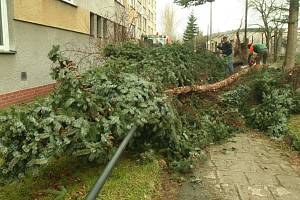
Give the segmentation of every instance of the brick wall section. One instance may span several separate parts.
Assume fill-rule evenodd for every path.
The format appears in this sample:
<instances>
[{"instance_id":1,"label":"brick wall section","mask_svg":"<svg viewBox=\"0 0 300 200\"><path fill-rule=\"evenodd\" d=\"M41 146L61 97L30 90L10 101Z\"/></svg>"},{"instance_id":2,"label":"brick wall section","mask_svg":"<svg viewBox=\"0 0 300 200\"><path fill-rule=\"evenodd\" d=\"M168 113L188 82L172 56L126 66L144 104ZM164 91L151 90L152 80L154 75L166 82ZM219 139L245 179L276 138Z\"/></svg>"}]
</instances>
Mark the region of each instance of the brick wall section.
<instances>
[{"instance_id":1,"label":"brick wall section","mask_svg":"<svg viewBox=\"0 0 300 200\"><path fill-rule=\"evenodd\" d=\"M53 91L55 87L55 84L48 84L50 85L41 86L33 88L27 89L9 93L3 94L0 95L0 108L4 108L9 106L12 105L18 104L25 103L32 101L35 97L42 96L46 95Z\"/></svg>"}]
</instances>

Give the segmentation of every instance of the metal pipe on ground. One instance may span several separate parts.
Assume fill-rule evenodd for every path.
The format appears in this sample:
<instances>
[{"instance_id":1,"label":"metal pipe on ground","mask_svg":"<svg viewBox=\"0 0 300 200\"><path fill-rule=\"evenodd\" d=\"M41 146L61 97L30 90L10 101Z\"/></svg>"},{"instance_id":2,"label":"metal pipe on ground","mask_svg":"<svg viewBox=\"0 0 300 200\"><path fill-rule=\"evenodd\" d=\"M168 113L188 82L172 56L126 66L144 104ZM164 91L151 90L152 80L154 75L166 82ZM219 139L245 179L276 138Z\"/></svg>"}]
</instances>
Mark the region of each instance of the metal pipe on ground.
<instances>
[{"instance_id":1,"label":"metal pipe on ground","mask_svg":"<svg viewBox=\"0 0 300 200\"><path fill-rule=\"evenodd\" d=\"M98 179L96 183L93 188L86 197L86 200L96 200L100 192L109 176L113 168L116 164L120 157L124 151L130 140L133 136L138 127L134 126L130 131L126 137L124 139L113 157L110 161L105 168L105 169L101 175Z\"/></svg>"}]
</instances>

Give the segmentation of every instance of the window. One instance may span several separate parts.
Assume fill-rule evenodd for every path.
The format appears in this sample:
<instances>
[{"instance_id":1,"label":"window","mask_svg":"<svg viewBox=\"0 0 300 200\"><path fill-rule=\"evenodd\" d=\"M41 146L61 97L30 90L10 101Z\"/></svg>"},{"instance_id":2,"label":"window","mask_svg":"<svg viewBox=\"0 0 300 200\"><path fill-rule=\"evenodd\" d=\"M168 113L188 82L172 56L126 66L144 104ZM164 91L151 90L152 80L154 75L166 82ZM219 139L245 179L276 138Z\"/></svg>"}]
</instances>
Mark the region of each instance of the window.
<instances>
[{"instance_id":1,"label":"window","mask_svg":"<svg viewBox=\"0 0 300 200\"><path fill-rule=\"evenodd\" d=\"M122 41L124 37L123 34L122 28L123 28L122 26L116 23L114 23L114 36L115 42L117 42Z\"/></svg>"},{"instance_id":2,"label":"window","mask_svg":"<svg viewBox=\"0 0 300 200\"><path fill-rule=\"evenodd\" d=\"M105 18L103 18L103 35L101 35L105 38L109 37L108 36L108 20Z\"/></svg>"},{"instance_id":3,"label":"window","mask_svg":"<svg viewBox=\"0 0 300 200\"><path fill-rule=\"evenodd\" d=\"M98 38L102 38L103 36L103 18L101 16L97 16L97 36Z\"/></svg>"},{"instance_id":4,"label":"window","mask_svg":"<svg viewBox=\"0 0 300 200\"><path fill-rule=\"evenodd\" d=\"M143 31L146 31L147 25L147 19L145 18L143 18Z\"/></svg>"},{"instance_id":5,"label":"window","mask_svg":"<svg viewBox=\"0 0 300 200\"><path fill-rule=\"evenodd\" d=\"M96 14L92 13L90 15L90 36L94 37L95 38L102 38L107 39L109 35L108 28L109 30L109 20Z\"/></svg>"},{"instance_id":6,"label":"window","mask_svg":"<svg viewBox=\"0 0 300 200\"><path fill-rule=\"evenodd\" d=\"M134 8L135 8L135 0L129 0L129 5Z\"/></svg>"},{"instance_id":7,"label":"window","mask_svg":"<svg viewBox=\"0 0 300 200\"><path fill-rule=\"evenodd\" d=\"M143 5L141 4L142 3L138 1L136 6L136 10L138 13L142 13L143 11Z\"/></svg>"},{"instance_id":8,"label":"window","mask_svg":"<svg viewBox=\"0 0 300 200\"><path fill-rule=\"evenodd\" d=\"M95 37L95 14L94 13L90 13L90 36Z\"/></svg>"},{"instance_id":9,"label":"window","mask_svg":"<svg viewBox=\"0 0 300 200\"><path fill-rule=\"evenodd\" d=\"M9 39L8 26L7 11L6 0L0 0L0 50L4 50L8 51L9 49Z\"/></svg>"},{"instance_id":10,"label":"window","mask_svg":"<svg viewBox=\"0 0 300 200\"><path fill-rule=\"evenodd\" d=\"M124 26L122 26L122 40L124 41L126 39L127 35L127 28Z\"/></svg>"},{"instance_id":11,"label":"window","mask_svg":"<svg viewBox=\"0 0 300 200\"><path fill-rule=\"evenodd\" d=\"M135 25L131 25L131 27L129 27L128 33L131 38L135 38L136 34L136 29Z\"/></svg>"},{"instance_id":12,"label":"window","mask_svg":"<svg viewBox=\"0 0 300 200\"><path fill-rule=\"evenodd\" d=\"M142 28L142 18L141 14L138 14L138 29L141 30Z\"/></svg>"}]
</instances>

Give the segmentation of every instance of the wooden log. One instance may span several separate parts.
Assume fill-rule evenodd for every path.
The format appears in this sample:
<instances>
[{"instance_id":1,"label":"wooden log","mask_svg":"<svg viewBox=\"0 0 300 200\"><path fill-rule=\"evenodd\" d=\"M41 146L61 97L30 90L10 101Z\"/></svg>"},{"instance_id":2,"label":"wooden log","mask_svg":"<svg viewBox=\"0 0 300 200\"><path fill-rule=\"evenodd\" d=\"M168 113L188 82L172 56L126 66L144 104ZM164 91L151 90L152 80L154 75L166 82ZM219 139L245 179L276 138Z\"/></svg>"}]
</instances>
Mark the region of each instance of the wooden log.
<instances>
[{"instance_id":1,"label":"wooden log","mask_svg":"<svg viewBox=\"0 0 300 200\"><path fill-rule=\"evenodd\" d=\"M164 92L170 95L174 95L185 94L193 92L204 92L215 91L223 88L228 86L239 79L242 76L248 73L251 69L251 67L247 67L247 68L242 69L238 72L223 80L219 82L211 84L204 85L200 85L186 86L176 88L167 90Z\"/></svg>"}]
</instances>

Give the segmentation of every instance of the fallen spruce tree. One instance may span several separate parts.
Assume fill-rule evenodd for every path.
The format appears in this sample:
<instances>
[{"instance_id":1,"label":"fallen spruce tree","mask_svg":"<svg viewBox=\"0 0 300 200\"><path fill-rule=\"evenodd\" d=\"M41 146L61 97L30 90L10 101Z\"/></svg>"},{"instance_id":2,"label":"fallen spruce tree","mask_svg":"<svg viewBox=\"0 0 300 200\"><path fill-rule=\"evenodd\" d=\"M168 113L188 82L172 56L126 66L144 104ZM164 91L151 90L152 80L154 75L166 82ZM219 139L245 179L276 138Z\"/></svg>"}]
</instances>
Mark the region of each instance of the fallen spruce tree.
<instances>
[{"instance_id":1,"label":"fallen spruce tree","mask_svg":"<svg viewBox=\"0 0 300 200\"><path fill-rule=\"evenodd\" d=\"M145 48L130 43L120 46L109 45L104 51L106 62L100 66L92 67L80 74L76 65L63 55L58 46L54 47L48 55L54 64L51 75L59 83L56 91L48 97L24 107L13 107L1 112L0 117L0 182L7 183L17 177L22 177L28 172L33 173L42 166L48 164L54 157L73 156L83 160L103 163L110 159L113 153L127 133L133 126L138 125L139 129L129 147L130 151L134 153L155 152L163 156L171 167L180 171L190 169L195 158L201 156L202 148L208 144L222 140L232 135L234 128L227 124L224 115L214 108L201 108L198 103L188 102L184 104L176 97L168 97L164 91L168 88L181 87L198 83L202 81L209 83L217 82L225 77L223 60L204 50L195 54L189 46L176 44L155 48Z\"/></svg>"},{"instance_id":2,"label":"fallen spruce tree","mask_svg":"<svg viewBox=\"0 0 300 200\"><path fill-rule=\"evenodd\" d=\"M205 92L216 91L224 88L228 86L229 86L251 70L250 66L249 68L243 69L236 73L223 80L216 83L209 84L205 84L188 86L179 87L171 89L164 91L168 94L171 94L176 95L185 94L195 92Z\"/></svg>"}]
</instances>

